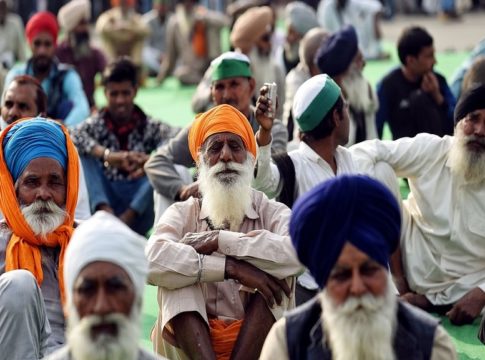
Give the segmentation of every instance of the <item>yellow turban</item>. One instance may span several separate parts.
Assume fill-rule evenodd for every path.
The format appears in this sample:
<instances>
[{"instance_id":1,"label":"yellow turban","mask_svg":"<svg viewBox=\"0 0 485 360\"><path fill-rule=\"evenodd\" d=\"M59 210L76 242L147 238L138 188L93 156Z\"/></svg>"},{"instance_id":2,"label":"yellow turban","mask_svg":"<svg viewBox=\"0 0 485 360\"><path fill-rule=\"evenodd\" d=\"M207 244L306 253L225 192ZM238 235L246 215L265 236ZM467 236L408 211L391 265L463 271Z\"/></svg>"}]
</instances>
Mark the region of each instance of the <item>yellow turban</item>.
<instances>
[{"instance_id":1,"label":"yellow turban","mask_svg":"<svg viewBox=\"0 0 485 360\"><path fill-rule=\"evenodd\" d=\"M255 158L257 146L253 130L249 123L248 119L239 111L235 108L229 105L224 104L215 107L204 113L197 115L189 131L188 140L190 151L193 159L198 163L198 151L207 138L214 134L226 132L232 133L241 137L245 145L246 149L252 153Z\"/></svg>"}]
</instances>

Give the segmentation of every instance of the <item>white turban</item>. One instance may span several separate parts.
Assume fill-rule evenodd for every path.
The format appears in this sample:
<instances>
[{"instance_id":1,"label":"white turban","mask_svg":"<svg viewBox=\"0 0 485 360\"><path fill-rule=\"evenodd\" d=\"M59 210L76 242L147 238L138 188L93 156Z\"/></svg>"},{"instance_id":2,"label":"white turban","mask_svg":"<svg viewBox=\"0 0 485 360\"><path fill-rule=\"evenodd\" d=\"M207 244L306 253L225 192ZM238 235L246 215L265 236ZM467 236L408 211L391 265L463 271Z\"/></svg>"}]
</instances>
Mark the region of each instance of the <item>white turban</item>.
<instances>
[{"instance_id":1,"label":"white turban","mask_svg":"<svg viewBox=\"0 0 485 360\"><path fill-rule=\"evenodd\" d=\"M133 283L137 298L142 298L148 270L148 262L144 254L146 239L136 233L114 216L104 211L99 211L76 228L71 238L65 254L64 265L64 280L66 285L67 299L71 302L74 284L79 274L85 266L93 262L100 261L110 262L124 269Z\"/></svg>"},{"instance_id":2,"label":"white turban","mask_svg":"<svg viewBox=\"0 0 485 360\"><path fill-rule=\"evenodd\" d=\"M285 16L287 24L293 27L293 29L297 32L302 36L304 35L311 29L319 26L316 14L313 8L306 4L300 1L295 1L288 3L285 9Z\"/></svg>"},{"instance_id":3,"label":"white turban","mask_svg":"<svg viewBox=\"0 0 485 360\"><path fill-rule=\"evenodd\" d=\"M61 27L65 29L68 32L74 29L83 19L89 21L91 18L91 3L87 0L72 0L60 8L58 15L58 21Z\"/></svg>"}]
</instances>

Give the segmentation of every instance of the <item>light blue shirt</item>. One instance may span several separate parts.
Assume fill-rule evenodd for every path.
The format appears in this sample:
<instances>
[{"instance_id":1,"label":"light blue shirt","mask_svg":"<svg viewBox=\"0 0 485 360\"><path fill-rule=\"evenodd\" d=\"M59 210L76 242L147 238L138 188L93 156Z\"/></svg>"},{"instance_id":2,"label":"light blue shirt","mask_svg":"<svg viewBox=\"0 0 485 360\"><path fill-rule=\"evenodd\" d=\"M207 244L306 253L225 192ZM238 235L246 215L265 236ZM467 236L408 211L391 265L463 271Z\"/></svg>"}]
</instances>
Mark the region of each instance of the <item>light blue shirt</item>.
<instances>
[{"instance_id":1,"label":"light blue shirt","mask_svg":"<svg viewBox=\"0 0 485 360\"><path fill-rule=\"evenodd\" d=\"M66 117L62 119L65 125L70 128L84 121L89 115L89 106L88 101L84 92L81 80L77 72L72 68L66 71L63 81L61 99L69 101L72 107ZM5 79L5 89L16 76L21 75L29 75L34 76L33 70L30 61L23 64L19 64L13 67L8 73ZM43 80L41 85L48 97L48 104L49 102L49 97L51 93L53 85L52 84L58 71L58 63L55 62L50 71L49 75Z\"/></svg>"}]
</instances>

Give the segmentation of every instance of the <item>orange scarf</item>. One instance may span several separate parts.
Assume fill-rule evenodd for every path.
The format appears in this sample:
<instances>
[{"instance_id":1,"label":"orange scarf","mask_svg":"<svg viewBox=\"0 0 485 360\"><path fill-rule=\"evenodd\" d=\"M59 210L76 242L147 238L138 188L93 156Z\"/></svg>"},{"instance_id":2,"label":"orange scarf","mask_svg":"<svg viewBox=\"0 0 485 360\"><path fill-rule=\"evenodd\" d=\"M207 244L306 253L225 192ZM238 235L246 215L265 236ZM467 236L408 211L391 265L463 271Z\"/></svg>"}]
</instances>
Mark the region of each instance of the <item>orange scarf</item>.
<instances>
[{"instance_id":1,"label":"orange scarf","mask_svg":"<svg viewBox=\"0 0 485 360\"><path fill-rule=\"evenodd\" d=\"M68 159L67 164L67 187L66 210L69 215L61 225L45 239L35 236L30 227L25 220L19 206L12 177L7 167L3 151L3 142L6 135L12 126L20 121L30 121L26 119L17 121L6 128L0 135L0 206L9 227L12 231L12 235L6 249L6 271L18 269L24 269L30 271L35 277L40 287L43 280L43 275L40 246L55 247L60 246L60 251L58 271L58 276L61 302L65 304L64 279L63 275L64 261L64 254L73 231L74 215L78 197L79 169L79 164L77 151L71 140L66 128L61 126L66 138Z\"/></svg>"},{"instance_id":2,"label":"orange scarf","mask_svg":"<svg viewBox=\"0 0 485 360\"><path fill-rule=\"evenodd\" d=\"M210 319L209 323L211 339L212 344L217 360L229 360L242 325L243 320L238 320L234 321L229 324L222 320L216 319Z\"/></svg>"},{"instance_id":3,"label":"orange scarf","mask_svg":"<svg viewBox=\"0 0 485 360\"><path fill-rule=\"evenodd\" d=\"M200 58L205 58L207 55L207 46L206 31L205 24L201 21L196 21L193 28L192 41L192 49L195 55Z\"/></svg>"}]
</instances>

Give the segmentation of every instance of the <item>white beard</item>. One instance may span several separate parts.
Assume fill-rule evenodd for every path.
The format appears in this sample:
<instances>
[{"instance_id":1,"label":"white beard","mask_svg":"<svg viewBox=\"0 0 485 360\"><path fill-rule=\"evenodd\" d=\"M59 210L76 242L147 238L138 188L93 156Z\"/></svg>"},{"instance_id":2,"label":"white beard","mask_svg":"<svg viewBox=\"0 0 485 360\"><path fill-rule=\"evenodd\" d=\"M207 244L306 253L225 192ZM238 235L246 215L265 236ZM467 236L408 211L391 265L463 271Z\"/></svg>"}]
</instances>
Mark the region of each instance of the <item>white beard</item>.
<instances>
[{"instance_id":1,"label":"white beard","mask_svg":"<svg viewBox=\"0 0 485 360\"><path fill-rule=\"evenodd\" d=\"M322 307L322 315L323 331L327 336L334 360L394 360L395 356L393 346L393 342L396 324L397 299L389 277L386 293L381 297L377 297L367 294L359 298L353 297L348 299L344 304L336 306L325 290L319 294Z\"/></svg>"},{"instance_id":2,"label":"white beard","mask_svg":"<svg viewBox=\"0 0 485 360\"><path fill-rule=\"evenodd\" d=\"M55 202L51 200L47 201L38 200L29 205L21 205L21 211L27 223L35 235L45 238L50 233L57 229L61 225L63 224L65 219L69 216L65 210L55 204Z\"/></svg>"},{"instance_id":3,"label":"white beard","mask_svg":"<svg viewBox=\"0 0 485 360\"><path fill-rule=\"evenodd\" d=\"M201 154L199 165L199 189L202 195L202 199L204 206L208 211L210 220L215 227L220 228L227 228L232 231L238 231L246 212L250 208L252 200L251 196L252 192L251 183L253 177L254 165L254 158L248 153L247 160L242 164L234 162L227 163L219 162L211 167L207 166ZM236 171L235 173L223 174L217 174L224 170L232 170Z\"/></svg>"},{"instance_id":4,"label":"white beard","mask_svg":"<svg viewBox=\"0 0 485 360\"><path fill-rule=\"evenodd\" d=\"M66 333L67 344L74 360L136 360L138 353L138 341L140 333L139 328L140 311L135 309L129 317L119 313L114 313L104 316L91 315L80 319L76 309L72 303L69 306L68 326ZM91 327L102 323L116 323L118 330L117 336L113 336L109 334L101 334L94 340L91 335ZM134 306L134 309L138 307Z\"/></svg>"},{"instance_id":5,"label":"white beard","mask_svg":"<svg viewBox=\"0 0 485 360\"><path fill-rule=\"evenodd\" d=\"M376 99L371 90L368 82L363 75L362 72L352 66L342 80L342 87L344 88L346 95L346 99L351 107L358 111L362 111L365 113L371 113L377 111L377 104Z\"/></svg>"},{"instance_id":6,"label":"white beard","mask_svg":"<svg viewBox=\"0 0 485 360\"><path fill-rule=\"evenodd\" d=\"M485 151L480 152L469 150L466 145L470 141L481 141L485 146L485 139L473 135L467 136L463 134L463 123L460 121L456 126L454 135L453 144L449 152L449 162L451 171L453 175L465 184L479 184L485 181Z\"/></svg>"}]
</instances>

